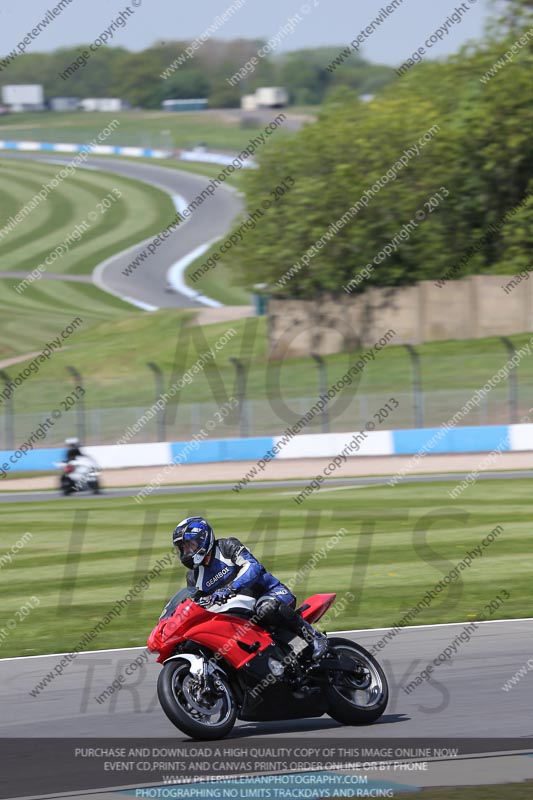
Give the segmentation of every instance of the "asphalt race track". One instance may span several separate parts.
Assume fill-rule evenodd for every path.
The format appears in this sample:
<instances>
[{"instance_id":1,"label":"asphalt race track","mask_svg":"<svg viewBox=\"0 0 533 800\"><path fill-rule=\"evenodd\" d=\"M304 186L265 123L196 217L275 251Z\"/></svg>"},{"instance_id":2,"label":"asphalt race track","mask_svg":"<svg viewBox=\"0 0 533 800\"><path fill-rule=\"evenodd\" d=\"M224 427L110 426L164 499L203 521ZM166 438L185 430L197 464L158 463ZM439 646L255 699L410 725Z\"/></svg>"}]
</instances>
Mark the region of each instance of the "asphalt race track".
<instances>
[{"instance_id":1,"label":"asphalt race track","mask_svg":"<svg viewBox=\"0 0 533 800\"><path fill-rule=\"evenodd\" d=\"M344 727L326 716L316 719L264 723L238 722L226 742L269 742L277 747L290 739L323 746L340 738L352 746L374 739L403 741L449 739L525 739L533 736L533 720L530 701L533 670L508 692L501 687L531 658L533 619L480 622L472 637L457 648L457 653L434 670L433 675L407 694L404 688L460 634L466 623L407 628L390 640L377 656L386 671L390 689L390 702L384 716L370 728ZM95 699L144 652L144 648L81 653L67 668L34 697L29 693L61 659L60 654L0 660L0 738L6 741L21 738L123 739L131 736L142 740L161 739L170 744L188 739L167 720L157 701L156 683L160 668L152 654L115 693L101 704ZM131 277L122 276L122 269L145 247L141 244L109 260L99 272L101 283L117 294L158 307L182 307L200 304L192 298L166 290L168 268L202 244L224 235L243 206L236 192L221 186ZM392 779L403 786L446 785L533 779L533 758L501 754L492 758L470 759L461 762L441 761L430 778L420 774L396 775ZM150 183L191 201L206 186L206 178L151 165L91 157L90 166ZM63 498L59 492L0 492L0 503L39 502ZM209 483L158 488L161 494L187 494L230 490L233 484ZM345 478L328 480L328 487L342 488L386 485L388 476L366 478ZM465 480L466 472L406 476L402 483ZM370 648L386 634L386 630L361 630L342 634ZM533 470L484 473L479 480L533 478ZM306 485L308 480L256 482L252 488L285 489ZM113 487L91 501L104 503L106 498L134 496L138 489ZM32 773L51 767L37 750L32 761ZM115 793L82 795L79 791L62 797L119 798ZM157 620L144 619L136 622L147 635ZM125 774L115 789L132 785ZM44 785L41 792L25 796L44 797L47 793ZM64 502L76 503L76 498L64 498ZM65 163L57 155L49 160ZM113 784L102 782L102 789Z\"/></svg>"},{"instance_id":2,"label":"asphalt race track","mask_svg":"<svg viewBox=\"0 0 533 800\"><path fill-rule=\"evenodd\" d=\"M160 308L201 306L202 304L178 292L167 292L167 274L171 266L195 250L201 245L221 237L228 232L234 219L242 210L243 204L235 190L221 183L212 195L193 211L189 217L163 242L158 246L155 252L130 275L123 275L122 270L144 249L151 239L111 258L95 270L99 277L98 284L115 294ZM172 195L180 195L189 203L200 194L209 182L209 178L155 165L90 156L86 161L87 166L142 181L165 190ZM7 157L44 161L60 164L68 163L68 157L55 155L48 157L42 154L11 154Z\"/></svg>"},{"instance_id":3,"label":"asphalt race track","mask_svg":"<svg viewBox=\"0 0 533 800\"><path fill-rule=\"evenodd\" d=\"M402 745L461 744L461 753L469 753L469 738L474 756L436 758L428 762L428 772L363 771L372 786L394 785L396 793L423 786L497 783L533 779L531 737L533 725L525 694L530 694L531 674L524 679L524 686L505 693L501 686L529 659L533 619L480 623L472 638L459 649L456 657L437 668L430 679L408 694L403 688L460 633L465 623L404 629L380 651L380 659L388 678L391 694L389 705L382 718L372 726L362 728L342 726L326 716L316 719L263 723L239 722L223 743L236 747L299 745L349 747ZM87 736L93 746L124 744L125 737L143 744L174 745L190 741L169 723L159 706L154 688L160 668L153 657L109 699L99 704L95 699L144 650L139 649L83 653L36 698L28 693L60 660L57 655L0 661L0 691L2 714L0 737L7 739L3 748L23 748L13 740L27 737L44 738L64 737L72 740L72 750ZM49 794L45 788L57 770L37 747L32 760L32 773L49 776L37 793L33 782L33 792L20 791L14 796L92 798L96 800L119 800L118 788L129 789L128 795L136 796L135 786L162 786L147 775L132 783L133 776L102 774L92 788L109 791L87 794L80 789L90 770L84 763L71 757L62 779L81 790ZM384 635L385 630L344 633L346 637L370 647ZM182 784L179 794L158 795L172 797L199 797ZM204 797L221 797L204 784ZM315 794L290 796L323 797L324 793L315 787ZM242 783L234 797L262 796L243 794ZM350 772L329 770L342 777ZM146 620L146 632L154 620ZM493 736L493 742L481 742Z\"/></svg>"},{"instance_id":4,"label":"asphalt race track","mask_svg":"<svg viewBox=\"0 0 533 800\"><path fill-rule=\"evenodd\" d=\"M280 722L238 722L226 742L234 747L256 743L279 747L294 742L325 747L345 742L348 748L378 742L430 745L443 740L447 746L461 744L462 759L436 758L430 761L427 773L364 772L373 788L394 785L395 796L410 788L511 782L533 779L533 723L530 700L533 670L529 670L508 692L501 687L531 660L532 619L482 622L445 662L438 665L429 678L407 692L404 688L461 634L467 622L406 628L388 641L376 655L387 675L390 689L389 705L382 718L370 727L345 727L326 717ZM96 784L88 766L72 761L57 772L65 782L63 790L45 791L55 774L39 741L89 739L93 746L109 740L171 745L190 741L166 719L156 696L156 681L161 668L144 648L83 652L34 697L30 693L61 660L61 654L0 660L0 738L5 742L4 749L25 747L22 742L37 739L32 774L48 776L41 788L30 784L25 791L2 790L0 776L0 798L21 797L36 800L46 796L98 800L119 800L119 789L135 798L137 787L162 786L148 774L141 776L98 774ZM341 634L371 648L388 630L356 630ZM5 502L58 497L56 492L21 492L0 497ZM223 484L161 488L167 493L228 489ZM341 486L384 484L386 477L330 481ZM119 690L105 699L96 700L128 667L131 671ZM157 620L140 618L132 622L147 635ZM483 478L533 477L531 472L492 473ZM182 785L177 794L156 794L152 797L197 798ZM450 473L437 476L409 476L409 481L450 480ZM264 486L290 487L295 481L277 481ZM304 795L312 800L326 796L316 786L314 793ZM133 492L129 489L108 490L108 497ZM234 797L282 796L242 794L240 784ZM105 502L105 497L95 497L94 502ZM328 775L349 774L341 770ZM75 498L65 498L65 502L76 502ZM130 665L140 659L134 671ZM15 759L26 760L16 752ZM354 625L365 622L354 618ZM206 793L203 797L223 796ZM83 793L91 785L92 793Z\"/></svg>"},{"instance_id":5,"label":"asphalt race track","mask_svg":"<svg viewBox=\"0 0 533 800\"><path fill-rule=\"evenodd\" d=\"M13 491L1 490L0 495L0 503L33 502L62 499L68 502L75 502L75 495L65 499L59 491ZM232 489L234 482L229 483L209 483L178 485L161 485L153 494L176 495L206 492L225 492ZM391 476L332 478L322 487L326 492L329 487L339 488L385 486ZM467 473L452 472L439 474L413 475L402 477L402 483L420 483L438 481L462 481L468 477ZM252 489L288 489L307 486L309 479L287 480L254 481ZM528 478L533 479L533 470L490 471L479 475L477 480L495 480ZM93 498L96 503L108 497L134 497L138 492L140 487L104 488L103 493L95 497L87 493L80 494L82 498Z\"/></svg>"},{"instance_id":6,"label":"asphalt race track","mask_svg":"<svg viewBox=\"0 0 533 800\"><path fill-rule=\"evenodd\" d=\"M533 620L481 622L469 641L464 642L455 656L434 670L431 681L426 681L408 694L402 689L459 634L466 623L406 628L382 648L377 656L387 674L391 696L387 710L381 720L370 728L343 727L329 718L276 722L238 722L229 738L298 736L306 739L336 737L363 739L370 737L524 737L533 735L533 721L530 707L523 698L531 696L533 673L523 678L523 687L516 686L506 693L501 687L531 656ZM0 737L168 737L182 741L187 738L168 721L158 704L155 688L160 667L153 656L113 696L100 705L95 700L144 649L83 652L35 698L28 694L61 658L57 655L0 660L0 693L2 712ZM383 637L385 630L342 634L369 647ZM144 620L147 635L157 620Z\"/></svg>"}]
</instances>

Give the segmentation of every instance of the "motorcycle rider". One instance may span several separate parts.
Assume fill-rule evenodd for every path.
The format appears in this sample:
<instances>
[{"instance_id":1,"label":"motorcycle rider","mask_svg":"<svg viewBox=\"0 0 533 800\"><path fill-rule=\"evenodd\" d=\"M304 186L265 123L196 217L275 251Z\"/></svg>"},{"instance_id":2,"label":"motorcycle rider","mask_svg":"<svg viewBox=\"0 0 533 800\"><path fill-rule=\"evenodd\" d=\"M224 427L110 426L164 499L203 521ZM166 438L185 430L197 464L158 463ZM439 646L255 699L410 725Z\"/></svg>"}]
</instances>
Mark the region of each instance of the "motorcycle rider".
<instances>
[{"instance_id":1,"label":"motorcycle rider","mask_svg":"<svg viewBox=\"0 0 533 800\"><path fill-rule=\"evenodd\" d=\"M90 470L98 471L99 467L95 460L86 454L81 449L79 439L75 437L65 439L65 443L68 447L61 465L64 470L61 479L61 489L68 488L72 483L76 484L84 482ZM95 494L100 493L100 487L97 478L92 476L90 486ZM69 473L67 478L66 473Z\"/></svg>"},{"instance_id":2,"label":"motorcycle rider","mask_svg":"<svg viewBox=\"0 0 533 800\"><path fill-rule=\"evenodd\" d=\"M211 526L204 518L198 516L184 519L174 529L172 539L174 548L182 564L188 568L187 585L196 588L205 595L210 595L214 602L223 603L236 592L256 598L254 611L256 620L261 624L276 627L283 627L305 640L312 649L312 659L317 660L327 651L327 637L316 630L295 611L296 598L289 589L263 567L238 539L233 537L217 539Z\"/></svg>"},{"instance_id":3,"label":"motorcycle rider","mask_svg":"<svg viewBox=\"0 0 533 800\"><path fill-rule=\"evenodd\" d=\"M69 462L74 460L79 457L84 456L79 446L79 439L74 437L65 439L65 443L68 447L67 451L65 455L65 462Z\"/></svg>"}]
</instances>

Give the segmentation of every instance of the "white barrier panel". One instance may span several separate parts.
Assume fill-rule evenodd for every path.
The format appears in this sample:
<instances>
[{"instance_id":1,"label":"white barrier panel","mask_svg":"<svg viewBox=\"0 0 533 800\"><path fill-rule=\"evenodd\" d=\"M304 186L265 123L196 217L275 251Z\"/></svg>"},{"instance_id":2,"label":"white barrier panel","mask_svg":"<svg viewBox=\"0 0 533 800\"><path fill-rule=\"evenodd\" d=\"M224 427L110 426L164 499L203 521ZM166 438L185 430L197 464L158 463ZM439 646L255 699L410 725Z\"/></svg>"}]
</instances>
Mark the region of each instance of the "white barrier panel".
<instances>
[{"instance_id":1,"label":"white barrier panel","mask_svg":"<svg viewBox=\"0 0 533 800\"><path fill-rule=\"evenodd\" d=\"M79 152L79 145L66 143L58 143L53 145L53 150L57 152Z\"/></svg>"},{"instance_id":2,"label":"white barrier panel","mask_svg":"<svg viewBox=\"0 0 533 800\"><path fill-rule=\"evenodd\" d=\"M236 157L220 153L214 153L194 150L192 151L188 151L182 150L179 156L180 160L187 161L192 161L224 165L228 165L232 164ZM242 163L243 168L254 168L258 166L256 162L250 158Z\"/></svg>"},{"instance_id":3,"label":"white barrier panel","mask_svg":"<svg viewBox=\"0 0 533 800\"><path fill-rule=\"evenodd\" d=\"M524 451L533 450L533 424L515 424L509 426L509 433L510 451Z\"/></svg>"},{"instance_id":4,"label":"white barrier panel","mask_svg":"<svg viewBox=\"0 0 533 800\"><path fill-rule=\"evenodd\" d=\"M110 145L93 145L90 149L92 153L96 154L107 155L111 155L115 154L116 150L114 146Z\"/></svg>"},{"instance_id":5,"label":"white barrier panel","mask_svg":"<svg viewBox=\"0 0 533 800\"><path fill-rule=\"evenodd\" d=\"M159 443L148 443L125 445L93 446L82 447L84 451L96 461L98 465L105 469L130 467L153 466L167 465L171 463L171 444L164 442Z\"/></svg>"},{"instance_id":6,"label":"white barrier panel","mask_svg":"<svg viewBox=\"0 0 533 800\"><path fill-rule=\"evenodd\" d=\"M364 432L297 435L289 442L283 445L276 458L285 459L291 459L336 456L343 452L349 457L354 456L361 456L392 455L394 451L392 431ZM274 443L279 444L283 442L283 437L274 437Z\"/></svg>"}]
</instances>

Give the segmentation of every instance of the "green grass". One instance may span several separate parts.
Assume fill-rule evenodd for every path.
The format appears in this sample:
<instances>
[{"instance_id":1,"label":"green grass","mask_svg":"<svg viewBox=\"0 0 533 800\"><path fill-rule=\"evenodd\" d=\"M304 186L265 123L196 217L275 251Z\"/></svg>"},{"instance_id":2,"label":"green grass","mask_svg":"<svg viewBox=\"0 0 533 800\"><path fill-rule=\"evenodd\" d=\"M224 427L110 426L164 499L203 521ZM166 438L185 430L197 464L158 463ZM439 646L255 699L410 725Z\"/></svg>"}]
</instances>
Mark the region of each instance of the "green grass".
<instances>
[{"instance_id":1,"label":"green grass","mask_svg":"<svg viewBox=\"0 0 533 800\"><path fill-rule=\"evenodd\" d=\"M71 236L68 250L47 267L48 272L82 275L89 275L97 264L114 254L163 229L176 216L173 204L167 194L147 184L99 171L82 170L63 180L57 188L22 221L0 239L0 359L41 349L44 341L57 335L67 323L79 313L84 318L84 330L100 322L126 316L133 319L140 313L131 306L89 284L54 281L41 278L19 293L14 289L23 278L2 279L1 272L18 271L26 275L40 265L57 247ZM58 174L60 167L39 162L26 162L0 158L2 181L0 189L0 229L13 216L48 182ZM162 165L202 174L198 166L166 161ZM123 195L107 209L102 210L101 203L115 189ZM239 296L239 302L249 302L249 295L241 289L233 289ZM205 165L208 176L218 174L221 168ZM75 229L82 232L79 241L72 241ZM235 172L233 184L239 184L240 174ZM31 327L26 321L31 313ZM234 300L228 292L226 300Z\"/></svg>"},{"instance_id":2,"label":"green grass","mask_svg":"<svg viewBox=\"0 0 533 800\"><path fill-rule=\"evenodd\" d=\"M78 314L84 319L84 331L95 324L127 314L132 319L138 312L129 305L89 284L40 279L33 282L20 293L15 288L23 278L1 278L2 272L15 271L27 274L40 265L61 244L70 238L68 246L46 271L88 276L96 265L115 253L161 231L175 216L174 206L168 194L147 184L103 172L84 170L64 179L56 189L24 219L0 239L0 359L41 349L47 339L53 338ZM0 159L2 182L0 197L0 216L2 223L14 214L60 171L60 166ZM113 190L121 194L106 210L101 203L108 196L115 197Z\"/></svg>"},{"instance_id":3,"label":"green grass","mask_svg":"<svg viewBox=\"0 0 533 800\"><path fill-rule=\"evenodd\" d=\"M67 345L16 391L16 412L46 412L71 388L65 367L73 363L86 378L87 408L136 406L142 410L153 402L154 386L145 362L156 361L169 382L177 347L180 359L175 377L190 367L231 326L238 334L217 355L214 366L206 368L181 394L180 402L217 406L225 399L223 394L212 394L215 379L231 395L235 386L235 370L229 359L238 356L248 363L247 398L272 401L255 416L255 430L269 433L286 427L275 408L279 393L285 400L304 398L301 402L292 402L293 421L308 409L319 392L316 365L308 358L287 358L279 366L268 362L265 319L208 326L188 348L186 341L178 339L183 312L175 310L146 314L88 284L38 280L20 295L13 289L18 279L1 279L2 270L31 270L94 209L98 201L116 186L123 195L52 268L54 272L88 275L97 262L140 239L161 230L175 214L168 195L144 184L102 172L83 171L64 181L25 221L0 241L0 359L41 350L47 340L54 339L77 314L83 318L83 326L69 340ZM480 340L431 343L419 346L423 388L426 393L426 425L438 425L504 364L508 356L498 338ZM411 365L405 348L392 344L366 367L356 393L370 396L368 408L349 388L352 404L337 423L337 429L352 430L355 418L371 413L393 393L403 398L402 414L391 421L393 427L412 426ZM58 172L57 166L0 159L3 180L0 189L0 218L6 219L34 194L43 183ZM248 294L231 283L231 265L221 264L196 285L207 294L218 292L226 302L249 302ZM528 412L533 381L533 359L524 358L517 370L520 388L519 416ZM507 387L504 381L488 396L490 421L508 422ZM329 386L339 379L356 360L358 352L336 354L326 358ZM468 424L486 424L485 412L481 409L470 414ZM527 334L512 337L517 348L530 339ZM8 368L9 376L16 377L25 363ZM442 393L439 398L429 395L436 390ZM205 409L200 412L202 420L209 415Z\"/></svg>"},{"instance_id":4,"label":"green grass","mask_svg":"<svg viewBox=\"0 0 533 800\"><path fill-rule=\"evenodd\" d=\"M0 118L0 139L77 143L85 144L95 139L112 120L116 119L121 123L103 143L113 145L150 147L163 149L174 148L187 149L204 142L210 149L238 151L247 145L250 139L263 131L266 123L251 127L241 127L238 115L221 111L213 110L205 112L174 113L158 111L90 112L72 112L58 113L52 112L13 114ZM279 128L273 138L290 136L292 132ZM272 119L279 113L273 110Z\"/></svg>"},{"instance_id":5,"label":"green grass","mask_svg":"<svg viewBox=\"0 0 533 800\"><path fill-rule=\"evenodd\" d=\"M313 592L336 591L339 601L322 621L325 630L381 627L393 624L498 524L505 532L461 575L463 586L444 592L415 619L418 624L475 620L492 597L506 589L511 596L490 618L516 618L530 616L530 555L531 481L477 483L464 494L459 506L445 494L452 484L439 483L315 493L302 508L295 505L288 490L248 491L237 496L232 492L153 497L139 505L131 498L71 498L67 500L3 505L0 555L5 554L26 531L34 537L3 569L0 587L1 629L34 594L41 602L2 642L1 657L70 650L87 629L93 625L149 571L150 567L169 552L170 533L177 520L196 512L207 515L219 536L236 535L282 580L289 581L343 527L347 531L307 575L292 585L300 601ZM184 570L175 562L103 630L90 649L143 645L167 597L184 583ZM350 591L355 598L342 601ZM428 544L421 543L426 531Z\"/></svg>"},{"instance_id":6,"label":"green grass","mask_svg":"<svg viewBox=\"0 0 533 800\"><path fill-rule=\"evenodd\" d=\"M216 263L216 269L211 269L195 280L191 279L195 272L213 253L217 252L224 241L223 237L209 248L206 252L187 267L184 274L187 285L197 291L226 305L250 305L252 301L251 292L238 285L239 276L231 266L232 259L231 252Z\"/></svg>"},{"instance_id":7,"label":"green grass","mask_svg":"<svg viewBox=\"0 0 533 800\"><path fill-rule=\"evenodd\" d=\"M51 272L90 274L95 266L112 254L158 232L175 217L174 207L168 194L147 184L104 172L82 170L66 178L54 192L0 241L0 271L30 271L43 262L47 256L77 228L81 239L69 243L68 252L60 256L47 270ZM6 219L13 215L50 180L61 170L60 166L32 162L12 161L2 160L2 190L7 196L7 201L0 206L2 218ZM107 209L103 204L105 198L111 205Z\"/></svg>"},{"instance_id":8,"label":"green grass","mask_svg":"<svg viewBox=\"0 0 533 800\"><path fill-rule=\"evenodd\" d=\"M216 358L182 390L179 403L191 404L209 403L212 410L224 400L224 390L230 396L235 390L235 369L229 358L242 358L248 366L246 393L248 398L266 401L261 415L255 418L255 430L285 429L283 402L298 416L307 411L319 393L317 368L310 358L290 358L278 363L267 360L266 318L239 320L199 328L181 329L182 312L173 310L150 313L129 313L98 323L88 304L87 323L68 340L68 348L55 353L50 361L16 390L17 411L46 411L64 395L71 382L64 368L73 363L85 377L87 408L149 407L154 400L154 382L145 362L154 360L163 370L166 387L170 382L177 351L178 355L174 380L186 371L231 328L237 332L224 347L216 353ZM439 425L452 414L507 361L507 356L498 338L480 340L431 343L419 346L423 388L426 395L426 425ZM353 430L354 420L372 413L393 394L401 400L401 407L388 424L393 427L413 425L411 390L412 375L409 357L405 348L392 342L365 367L359 384L343 391L350 404L338 418L339 430ZM33 316L31 328L20 326L22 341L16 341L18 351L38 351L47 337L56 335L72 317L55 314L43 328L42 318ZM519 415L527 413L533 384L533 358L525 357L517 368L520 390ZM333 385L356 362L359 353L332 354L326 358L328 386ZM488 396L490 419L508 423L508 385L503 381ZM485 424L484 410L473 410L464 424ZM516 335L512 340L518 348L530 338L526 335ZM26 366L22 363L6 370L13 378ZM199 424L209 416L207 407L199 410ZM358 398L369 394L368 407ZM31 296L29 289L22 297L23 302ZM438 390L442 393L438 398L430 393Z\"/></svg>"}]
</instances>

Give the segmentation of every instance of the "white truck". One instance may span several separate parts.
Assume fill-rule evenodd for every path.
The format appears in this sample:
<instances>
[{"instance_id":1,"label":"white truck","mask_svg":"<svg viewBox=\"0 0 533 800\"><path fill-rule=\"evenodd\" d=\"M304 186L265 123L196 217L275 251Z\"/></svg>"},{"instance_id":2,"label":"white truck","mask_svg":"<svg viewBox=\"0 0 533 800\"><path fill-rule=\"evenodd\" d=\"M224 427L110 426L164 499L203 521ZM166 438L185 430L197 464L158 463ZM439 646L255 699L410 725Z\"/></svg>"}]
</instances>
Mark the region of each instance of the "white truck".
<instances>
[{"instance_id":1,"label":"white truck","mask_svg":"<svg viewBox=\"0 0 533 800\"><path fill-rule=\"evenodd\" d=\"M15 84L11 85L2 85L2 103L9 108L11 112L34 111L40 111L44 109L44 94L43 85L37 84Z\"/></svg>"},{"instance_id":2,"label":"white truck","mask_svg":"<svg viewBox=\"0 0 533 800\"><path fill-rule=\"evenodd\" d=\"M255 95L257 108L280 108L286 106L289 100L289 95L287 91L284 87L263 87L256 89Z\"/></svg>"}]
</instances>

